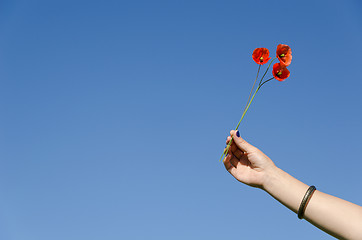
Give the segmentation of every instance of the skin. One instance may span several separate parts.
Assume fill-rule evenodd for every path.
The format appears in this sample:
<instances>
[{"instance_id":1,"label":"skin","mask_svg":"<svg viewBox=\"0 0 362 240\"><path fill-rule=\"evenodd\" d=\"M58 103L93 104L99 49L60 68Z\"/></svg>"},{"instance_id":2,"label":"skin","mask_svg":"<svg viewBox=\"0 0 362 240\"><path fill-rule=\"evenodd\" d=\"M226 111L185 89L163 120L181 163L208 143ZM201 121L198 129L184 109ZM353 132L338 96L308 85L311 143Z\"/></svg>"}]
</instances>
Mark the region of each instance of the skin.
<instances>
[{"instance_id":1,"label":"skin","mask_svg":"<svg viewBox=\"0 0 362 240\"><path fill-rule=\"evenodd\" d=\"M261 151L236 135L236 131L232 130L226 141L227 145L233 136L233 140L229 149L228 154L224 160L225 167L230 174L239 181L250 186L262 189L268 193L281 203L297 214L299 206L309 186L298 180L277 167L270 158ZM312 196L305 210L304 217L310 223L329 234L339 239L362 240L362 207L331 195L316 190Z\"/></svg>"}]
</instances>

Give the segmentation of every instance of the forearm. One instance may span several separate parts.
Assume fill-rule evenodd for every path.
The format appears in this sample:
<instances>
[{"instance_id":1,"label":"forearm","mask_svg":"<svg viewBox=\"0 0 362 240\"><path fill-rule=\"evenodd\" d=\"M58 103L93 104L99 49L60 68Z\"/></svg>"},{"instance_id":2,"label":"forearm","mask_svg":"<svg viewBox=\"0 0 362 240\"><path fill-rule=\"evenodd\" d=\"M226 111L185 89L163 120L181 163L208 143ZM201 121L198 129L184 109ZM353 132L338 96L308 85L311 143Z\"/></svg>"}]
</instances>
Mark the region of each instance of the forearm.
<instances>
[{"instance_id":1,"label":"forearm","mask_svg":"<svg viewBox=\"0 0 362 240\"><path fill-rule=\"evenodd\" d=\"M340 239L362 239L362 207L336 197L323 193L319 191L315 191L306 208L304 216L305 219L322 230ZM309 186L296 179L280 169L275 167L266 174L264 189L272 196L284 205L296 213L297 213L300 204Z\"/></svg>"}]
</instances>

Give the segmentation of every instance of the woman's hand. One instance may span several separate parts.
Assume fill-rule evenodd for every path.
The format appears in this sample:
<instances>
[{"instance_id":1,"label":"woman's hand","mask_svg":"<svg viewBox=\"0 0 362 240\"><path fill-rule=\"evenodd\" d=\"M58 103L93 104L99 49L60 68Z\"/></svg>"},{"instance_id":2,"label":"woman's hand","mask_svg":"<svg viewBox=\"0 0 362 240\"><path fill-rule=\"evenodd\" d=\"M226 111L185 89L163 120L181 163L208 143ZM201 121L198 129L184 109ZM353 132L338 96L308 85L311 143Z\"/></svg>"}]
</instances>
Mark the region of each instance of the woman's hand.
<instances>
[{"instance_id":1,"label":"woman's hand","mask_svg":"<svg viewBox=\"0 0 362 240\"><path fill-rule=\"evenodd\" d=\"M234 176L237 180L250 186L256 187L264 189L268 176L276 167L270 158L266 156L263 152L258 149L250 144L240 137L239 131L231 130L226 142L227 145L230 141L232 135L233 140L228 151L227 155L224 160L224 164L226 168L232 176Z\"/></svg>"},{"instance_id":2,"label":"woman's hand","mask_svg":"<svg viewBox=\"0 0 362 240\"><path fill-rule=\"evenodd\" d=\"M251 145L241 138L238 131L232 130L227 140L227 145L233 137L233 139L224 162L226 169L239 181L248 185L261 188L287 207L297 214L302 200L309 186L298 180L275 166L271 159L258 149ZM316 190L309 201L305 210L304 217L306 220L327 233L339 239L351 239L362 240L362 207L352 203L325 193Z\"/></svg>"}]
</instances>

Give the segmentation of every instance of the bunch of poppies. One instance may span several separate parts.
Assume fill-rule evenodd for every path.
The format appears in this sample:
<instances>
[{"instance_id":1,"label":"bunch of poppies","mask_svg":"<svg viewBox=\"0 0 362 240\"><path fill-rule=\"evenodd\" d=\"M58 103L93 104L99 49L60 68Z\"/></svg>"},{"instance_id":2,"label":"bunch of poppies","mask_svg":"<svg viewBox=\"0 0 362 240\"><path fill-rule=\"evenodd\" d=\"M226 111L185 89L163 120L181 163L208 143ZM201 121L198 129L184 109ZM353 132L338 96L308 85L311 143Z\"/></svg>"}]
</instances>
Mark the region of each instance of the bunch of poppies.
<instances>
[{"instance_id":1,"label":"bunch of poppies","mask_svg":"<svg viewBox=\"0 0 362 240\"><path fill-rule=\"evenodd\" d=\"M252 88L250 92L249 97L241 118L235 129L236 130L238 129L240 124L249 108L251 103L253 100L256 94L264 84L270 81L274 78L279 81L283 81L290 76L290 72L287 68L291 63L292 57L292 53L291 49L288 45L282 44L278 44L276 52L276 57L270 61L269 65L266 70L259 83L254 93L252 95L257 80L258 78L261 66L267 63L271 59L269 56L269 50L266 48L256 48L253 52L252 57L255 62L259 65L257 75ZM272 73L273 77L267 80L263 81L265 76L269 69L272 63L272 62L278 58L279 62L274 64ZM233 139L231 139L225 149L220 159L221 160L225 155L228 151Z\"/></svg>"},{"instance_id":2,"label":"bunch of poppies","mask_svg":"<svg viewBox=\"0 0 362 240\"><path fill-rule=\"evenodd\" d=\"M273 59L272 62L276 59L278 59L280 63L275 63L273 66L273 74L274 78L280 81L283 81L290 76L290 72L289 71L286 67L290 65L291 63L292 57L292 53L291 48L287 45L283 44L279 44L277 47L276 54L276 58ZM271 59L269 56L269 50L266 48L256 48L253 53L252 56L253 60L260 66L265 64ZM268 68L266 72L268 71L269 67Z\"/></svg>"}]
</instances>

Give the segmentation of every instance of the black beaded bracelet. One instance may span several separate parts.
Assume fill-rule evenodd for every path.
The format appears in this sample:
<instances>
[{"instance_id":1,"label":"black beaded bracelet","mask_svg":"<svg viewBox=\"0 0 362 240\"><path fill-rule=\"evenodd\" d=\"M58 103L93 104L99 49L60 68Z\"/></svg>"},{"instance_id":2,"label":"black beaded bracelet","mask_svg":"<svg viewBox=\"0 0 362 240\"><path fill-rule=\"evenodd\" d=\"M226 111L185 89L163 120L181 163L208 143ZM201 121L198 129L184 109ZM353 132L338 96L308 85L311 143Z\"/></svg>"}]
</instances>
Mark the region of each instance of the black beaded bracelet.
<instances>
[{"instance_id":1,"label":"black beaded bracelet","mask_svg":"<svg viewBox=\"0 0 362 240\"><path fill-rule=\"evenodd\" d=\"M316 187L314 186L310 186L306 192L301 202L298 212L298 218L301 219L303 218L306 207L313 194L316 189Z\"/></svg>"}]
</instances>

